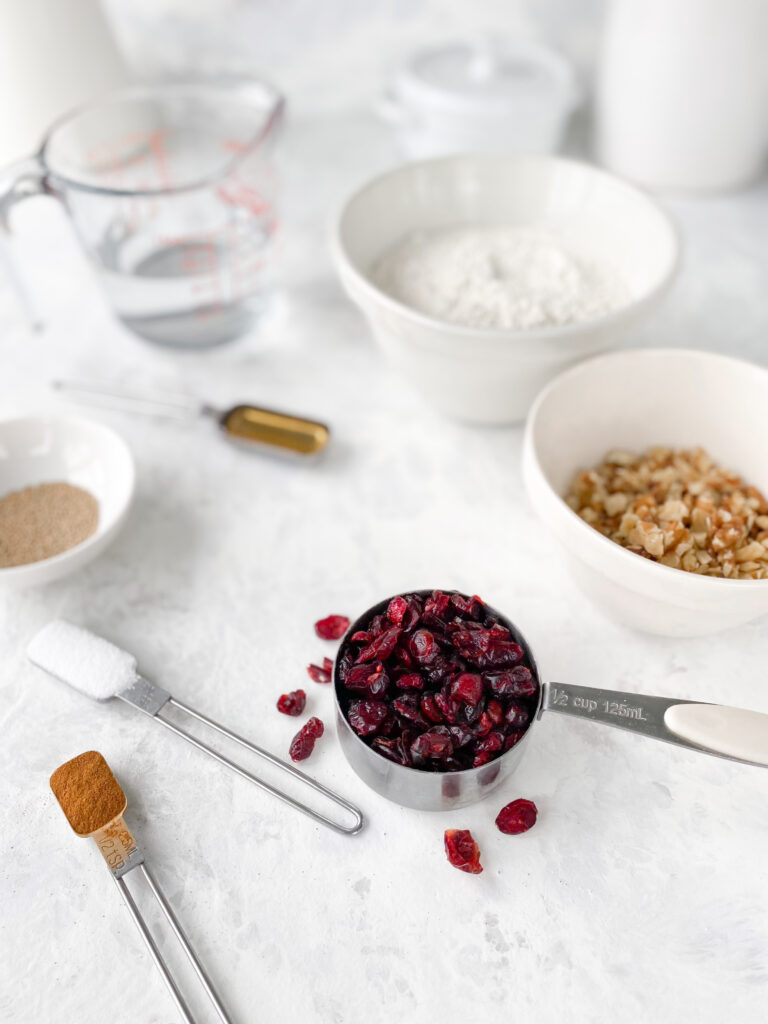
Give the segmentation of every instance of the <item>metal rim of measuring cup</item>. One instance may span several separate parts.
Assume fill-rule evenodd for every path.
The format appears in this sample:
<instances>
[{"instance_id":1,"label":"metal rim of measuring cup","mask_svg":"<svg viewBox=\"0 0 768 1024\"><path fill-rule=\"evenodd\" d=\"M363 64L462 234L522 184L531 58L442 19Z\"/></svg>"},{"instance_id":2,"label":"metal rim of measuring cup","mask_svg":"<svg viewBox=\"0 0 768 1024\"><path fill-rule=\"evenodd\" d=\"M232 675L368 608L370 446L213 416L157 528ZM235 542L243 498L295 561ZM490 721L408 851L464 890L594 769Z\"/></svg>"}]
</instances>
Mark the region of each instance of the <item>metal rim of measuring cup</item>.
<instances>
[{"instance_id":1,"label":"metal rim of measuring cup","mask_svg":"<svg viewBox=\"0 0 768 1024\"><path fill-rule=\"evenodd\" d=\"M392 598L400 595L392 595L368 609L353 622L341 640L334 662L332 677L339 743L346 759L360 779L381 796L403 806L426 811L444 811L479 802L499 787L514 771L528 747L530 734L541 711L544 689L530 645L514 624L494 607L486 604L485 608L509 630L513 638L523 649L525 660L539 687L538 703L524 734L516 745L485 765L451 772L426 772L390 761L367 745L352 728L344 713L340 698L340 657L354 632L363 628L376 614L383 614ZM433 593L433 588L401 592L425 597Z\"/></svg>"}]
</instances>

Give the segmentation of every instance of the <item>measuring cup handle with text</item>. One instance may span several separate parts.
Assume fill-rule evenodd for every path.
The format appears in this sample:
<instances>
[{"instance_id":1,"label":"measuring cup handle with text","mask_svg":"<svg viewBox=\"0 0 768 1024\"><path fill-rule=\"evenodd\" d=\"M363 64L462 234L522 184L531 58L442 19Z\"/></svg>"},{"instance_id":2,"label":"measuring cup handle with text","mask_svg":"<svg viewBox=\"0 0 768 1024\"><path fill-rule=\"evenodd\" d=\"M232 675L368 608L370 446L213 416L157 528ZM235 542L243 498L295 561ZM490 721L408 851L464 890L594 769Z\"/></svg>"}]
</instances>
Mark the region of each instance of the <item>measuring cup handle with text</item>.
<instances>
[{"instance_id":1,"label":"measuring cup handle with text","mask_svg":"<svg viewBox=\"0 0 768 1024\"><path fill-rule=\"evenodd\" d=\"M768 768L768 714L727 706L559 683L545 684L540 714L549 711L616 727L712 755Z\"/></svg>"}]
</instances>

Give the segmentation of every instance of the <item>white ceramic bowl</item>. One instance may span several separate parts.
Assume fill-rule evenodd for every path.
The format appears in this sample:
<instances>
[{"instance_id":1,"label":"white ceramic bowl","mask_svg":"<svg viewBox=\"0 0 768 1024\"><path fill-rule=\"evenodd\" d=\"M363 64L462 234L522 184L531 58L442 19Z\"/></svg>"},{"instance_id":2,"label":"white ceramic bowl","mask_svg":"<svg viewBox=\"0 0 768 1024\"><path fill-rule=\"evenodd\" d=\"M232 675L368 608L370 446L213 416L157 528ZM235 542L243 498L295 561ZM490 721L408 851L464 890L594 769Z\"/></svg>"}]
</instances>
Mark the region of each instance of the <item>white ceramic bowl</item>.
<instances>
[{"instance_id":1,"label":"white ceramic bowl","mask_svg":"<svg viewBox=\"0 0 768 1024\"><path fill-rule=\"evenodd\" d=\"M95 533L80 544L58 555L33 563L0 569L0 586L22 587L47 583L68 575L100 555L114 539L125 521L133 496L135 480L134 462L126 443L113 431L105 426L85 419L66 416L32 416L0 421L0 496L31 485L49 482L65 482L87 489L99 501L99 521Z\"/></svg>"},{"instance_id":2,"label":"white ceramic bowl","mask_svg":"<svg viewBox=\"0 0 768 1024\"><path fill-rule=\"evenodd\" d=\"M399 370L435 407L453 418L482 423L510 423L523 419L537 393L554 376L569 365L617 344L642 324L659 303L675 274L679 251L676 232L667 216L641 191L595 167L561 158L504 154L462 155L408 164L374 179L349 199L339 217L334 242L335 261L345 290L367 317L377 341ZM610 267L624 282L632 299L611 314L579 324L535 330L476 329L443 322L421 314L391 298L371 282L371 271L379 256L411 231L472 223L531 226L546 229L577 255Z\"/></svg>"},{"instance_id":3,"label":"white ceramic bowl","mask_svg":"<svg viewBox=\"0 0 768 1024\"><path fill-rule=\"evenodd\" d=\"M718 463L739 473L749 483L768 494L768 371L755 365L720 355L688 350L633 350L601 356L568 370L548 385L537 399L528 418L524 444L523 470L530 501L554 537L563 546L572 574L583 591L609 618L643 631L673 636L706 635L768 614L768 580L734 580L706 577L663 566L630 552L592 529L562 500L576 471L598 464L608 450L615 447L641 451L652 445L679 447L703 446Z\"/></svg>"}]
</instances>

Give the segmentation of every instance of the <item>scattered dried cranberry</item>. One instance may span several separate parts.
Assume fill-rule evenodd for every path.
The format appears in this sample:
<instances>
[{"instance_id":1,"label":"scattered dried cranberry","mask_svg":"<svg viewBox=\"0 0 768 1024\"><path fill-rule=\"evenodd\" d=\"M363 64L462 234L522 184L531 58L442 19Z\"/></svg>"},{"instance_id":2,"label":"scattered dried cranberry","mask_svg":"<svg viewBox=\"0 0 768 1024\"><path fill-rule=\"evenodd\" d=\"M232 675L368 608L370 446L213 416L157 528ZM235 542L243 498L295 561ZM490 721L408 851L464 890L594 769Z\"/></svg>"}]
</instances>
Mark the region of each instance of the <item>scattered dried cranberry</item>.
<instances>
[{"instance_id":1,"label":"scattered dried cranberry","mask_svg":"<svg viewBox=\"0 0 768 1024\"><path fill-rule=\"evenodd\" d=\"M453 866L464 872L475 874L481 873L483 869L480 863L480 850L469 830L449 829L445 831L444 840L445 849L448 861Z\"/></svg>"},{"instance_id":2,"label":"scattered dried cranberry","mask_svg":"<svg viewBox=\"0 0 768 1024\"><path fill-rule=\"evenodd\" d=\"M496 819L497 828L504 834L520 834L530 829L535 823L537 819L537 807L532 801L525 799L516 799L502 808Z\"/></svg>"},{"instance_id":3,"label":"scattered dried cranberry","mask_svg":"<svg viewBox=\"0 0 768 1024\"><path fill-rule=\"evenodd\" d=\"M277 702L277 708L281 713L292 716L299 716L303 711L306 704L306 694L304 690L298 689L287 694L281 695Z\"/></svg>"},{"instance_id":4,"label":"scattered dried cranberry","mask_svg":"<svg viewBox=\"0 0 768 1024\"><path fill-rule=\"evenodd\" d=\"M343 636L349 627L350 621L346 616L336 615L332 615L320 620L315 623L315 632L320 638L328 640L338 640Z\"/></svg>"},{"instance_id":5,"label":"scattered dried cranberry","mask_svg":"<svg viewBox=\"0 0 768 1024\"><path fill-rule=\"evenodd\" d=\"M323 735L324 729L322 721L315 717L311 717L294 737L290 745L289 752L291 759L295 762L305 760L313 751L316 739Z\"/></svg>"},{"instance_id":6,"label":"scattered dried cranberry","mask_svg":"<svg viewBox=\"0 0 768 1024\"><path fill-rule=\"evenodd\" d=\"M392 598L367 619L360 620L339 651L336 668L339 700L343 711L360 738L387 759L424 771L448 773L485 765L518 743L536 712L540 686L512 629L501 623L497 615L477 597L436 590L429 593L405 593Z\"/></svg>"},{"instance_id":7,"label":"scattered dried cranberry","mask_svg":"<svg viewBox=\"0 0 768 1024\"><path fill-rule=\"evenodd\" d=\"M308 675L314 682L322 684L330 683L331 679L332 662L328 668L325 663L328 659L324 659L324 665L322 667L311 663L307 668Z\"/></svg>"}]
</instances>

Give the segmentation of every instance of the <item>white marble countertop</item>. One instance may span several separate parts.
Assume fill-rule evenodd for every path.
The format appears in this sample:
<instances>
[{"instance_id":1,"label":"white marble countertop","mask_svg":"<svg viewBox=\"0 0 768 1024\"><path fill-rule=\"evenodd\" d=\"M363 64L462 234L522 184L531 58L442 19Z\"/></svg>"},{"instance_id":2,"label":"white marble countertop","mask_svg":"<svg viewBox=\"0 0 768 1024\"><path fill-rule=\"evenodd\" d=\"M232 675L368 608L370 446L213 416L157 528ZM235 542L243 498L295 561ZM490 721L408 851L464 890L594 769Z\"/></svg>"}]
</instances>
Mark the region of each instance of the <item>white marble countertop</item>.
<instances>
[{"instance_id":1,"label":"white marble countertop","mask_svg":"<svg viewBox=\"0 0 768 1024\"><path fill-rule=\"evenodd\" d=\"M436 418L382 363L363 322L338 289L325 245L329 213L352 183L390 159L378 129L364 114L347 113L292 124L289 130L285 241L286 313L261 348L250 342L202 355L175 355L145 346L115 325L61 214L45 199L17 212L22 248L48 327L34 336L22 325L7 289L0 291L0 406L3 415L57 407L45 384L58 375L189 390L222 402L246 398L329 419L336 438L325 462L307 469L247 456L223 445L205 425L185 429L92 410L126 436L138 463L138 497L129 523L110 551L79 575L37 591L0 594L1 813L0 1020L29 1024L172 1024L174 1010L94 846L74 839L48 788L48 776L59 763L93 746L104 752L129 795L128 820L237 1022L350 1024L428 1021L452 1024L490 1020L757 1024L764 1020L768 981L768 823L765 773L567 719L545 718L516 778L486 802L454 813L430 815L402 809L375 796L347 768L333 734L330 691L307 680L303 666L330 651L312 633L314 619L334 611L353 615L397 589L437 585L478 592L519 622L549 678L767 708L765 621L707 639L669 640L634 634L609 623L581 599L525 500L519 468L520 429L472 429ZM273 709L279 693L304 685L311 710L330 727L306 769L364 807L369 827L355 840L328 833L225 772L126 706L97 706L34 671L23 655L28 637L55 615L87 625L136 652L143 672L181 698L283 753L296 725ZM686 266L665 307L636 343L708 347L767 361L768 190L765 185L740 195L669 202L686 238ZM450 826L471 828L482 847L484 874L462 875L444 861L442 834ZM492 823L499 806L518 795L537 801L540 821L525 837L504 837Z\"/></svg>"}]
</instances>

